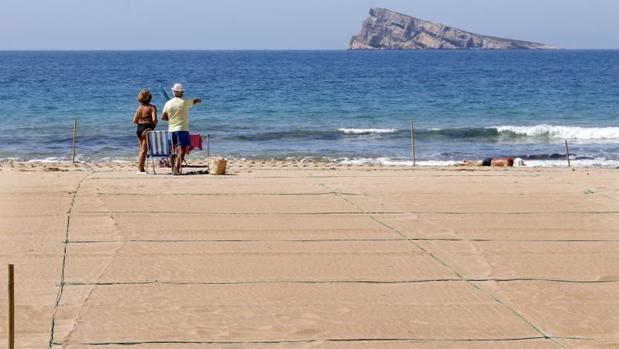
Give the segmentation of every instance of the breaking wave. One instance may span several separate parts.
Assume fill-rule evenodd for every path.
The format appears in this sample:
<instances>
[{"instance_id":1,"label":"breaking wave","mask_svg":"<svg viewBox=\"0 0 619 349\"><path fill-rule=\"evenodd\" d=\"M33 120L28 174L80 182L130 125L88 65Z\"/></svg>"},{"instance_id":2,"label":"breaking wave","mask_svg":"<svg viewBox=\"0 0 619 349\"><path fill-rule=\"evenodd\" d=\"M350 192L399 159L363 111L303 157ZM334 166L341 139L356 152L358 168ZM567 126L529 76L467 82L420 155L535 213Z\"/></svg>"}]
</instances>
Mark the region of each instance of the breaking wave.
<instances>
[{"instance_id":1,"label":"breaking wave","mask_svg":"<svg viewBox=\"0 0 619 349\"><path fill-rule=\"evenodd\" d=\"M365 134L388 134L397 133L398 131L397 129L391 128L339 128L338 131L344 134L362 135Z\"/></svg>"},{"instance_id":2,"label":"breaking wave","mask_svg":"<svg viewBox=\"0 0 619 349\"><path fill-rule=\"evenodd\" d=\"M568 139L579 141L591 141L598 142L619 141L619 127L582 127L545 125L527 126L506 126L455 128L439 128L419 129L415 131L415 136L421 139L451 139L455 140L462 139L474 139L482 141L486 140L491 141L524 138L534 138L541 141L548 140ZM259 132L248 134L241 134L225 137L230 140L247 141L292 140L298 139L335 140L348 137L368 137L386 139L401 139L410 137L410 130L391 128L340 128L336 130L304 129Z\"/></svg>"},{"instance_id":3,"label":"breaking wave","mask_svg":"<svg viewBox=\"0 0 619 349\"><path fill-rule=\"evenodd\" d=\"M511 134L530 137L542 137L568 139L587 140L611 140L615 139L619 140L619 127L583 127L561 126L544 125L528 126L495 126L488 129L494 129L501 134Z\"/></svg>"}]
</instances>

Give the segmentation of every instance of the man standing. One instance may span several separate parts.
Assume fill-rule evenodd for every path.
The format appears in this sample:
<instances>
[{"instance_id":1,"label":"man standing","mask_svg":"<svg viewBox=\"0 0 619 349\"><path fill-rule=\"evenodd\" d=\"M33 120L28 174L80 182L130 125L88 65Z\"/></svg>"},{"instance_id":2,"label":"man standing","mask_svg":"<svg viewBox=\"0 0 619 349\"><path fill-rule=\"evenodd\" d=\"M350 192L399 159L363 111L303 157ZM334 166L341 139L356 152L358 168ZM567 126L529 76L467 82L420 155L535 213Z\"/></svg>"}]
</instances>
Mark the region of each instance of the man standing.
<instances>
[{"instance_id":1,"label":"man standing","mask_svg":"<svg viewBox=\"0 0 619 349\"><path fill-rule=\"evenodd\" d=\"M171 134L171 138L173 149L173 154L171 158L171 163L173 174L181 174L182 170L182 164L188 148L191 144L189 134L189 110L193 105L202 103L202 99L183 99L185 90L182 84L176 83L173 87L174 98L170 99L165 105L163 109L162 119L169 122L169 131Z\"/></svg>"}]
</instances>

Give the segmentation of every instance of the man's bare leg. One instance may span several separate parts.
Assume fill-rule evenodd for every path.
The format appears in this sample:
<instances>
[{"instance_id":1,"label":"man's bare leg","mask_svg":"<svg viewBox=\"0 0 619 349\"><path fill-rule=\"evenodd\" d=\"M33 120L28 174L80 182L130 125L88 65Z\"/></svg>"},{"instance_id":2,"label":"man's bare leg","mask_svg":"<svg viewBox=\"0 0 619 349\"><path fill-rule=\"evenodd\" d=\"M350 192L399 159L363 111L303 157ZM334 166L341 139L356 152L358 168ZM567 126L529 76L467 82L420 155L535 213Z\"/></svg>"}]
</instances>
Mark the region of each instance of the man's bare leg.
<instances>
[{"instance_id":1,"label":"man's bare leg","mask_svg":"<svg viewBox=\"0 0 619 349\"><path fill-rule=\"evenodd\" d=\"M169 160L169 164L172 170L172 173L175 173L175 157L176 157L174 152L171 152L171 154Z\"/></svg>"},{"instance_id":2,"label":"man's bare leg","mask_svg":"<svg viewBox=\"0 0 619 349\"><path fill-rule=\"evenodd\" d=\"M185 147L183 148L182 149L180 163L181 164L185 163L185 159L186 155L188 152L186 147Z\"/></svg>"},{"instance_id":3,"label":"man's bare leg","mask_svg":"<svg viewBox=\"0 0 619 349\"><path fill-rule=\"evenodd\" d=\"M187 149L186 147L179 147L180 149L180 154L177 153L175 164L175 173L181 174L182 172L182 163L184 160Z\"/></svg>"}]
</instances>

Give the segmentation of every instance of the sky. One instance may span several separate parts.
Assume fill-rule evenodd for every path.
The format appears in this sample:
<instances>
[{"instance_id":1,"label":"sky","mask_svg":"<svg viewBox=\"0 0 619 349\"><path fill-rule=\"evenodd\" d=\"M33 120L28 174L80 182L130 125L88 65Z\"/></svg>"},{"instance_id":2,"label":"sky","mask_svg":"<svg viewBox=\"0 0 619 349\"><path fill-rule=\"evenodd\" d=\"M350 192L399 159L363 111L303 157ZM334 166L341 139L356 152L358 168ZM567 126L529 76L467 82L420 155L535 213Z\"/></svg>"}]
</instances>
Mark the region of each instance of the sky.
<instances>
[{"instance_id":1,"label":"sky","mask_svg":"<svg viewBox=\"0 0 619 349\"><path fill-rule=\"evenodd\" d=\"M64 0L0 0L0 50L133 50L164 49L346 49L350 38L358 32L371 7L383 7L424 19L435 21L482 34L553 44L563 48L619 49L619 1L615 0L311 0Z\"/></svg>"}]
</instances>

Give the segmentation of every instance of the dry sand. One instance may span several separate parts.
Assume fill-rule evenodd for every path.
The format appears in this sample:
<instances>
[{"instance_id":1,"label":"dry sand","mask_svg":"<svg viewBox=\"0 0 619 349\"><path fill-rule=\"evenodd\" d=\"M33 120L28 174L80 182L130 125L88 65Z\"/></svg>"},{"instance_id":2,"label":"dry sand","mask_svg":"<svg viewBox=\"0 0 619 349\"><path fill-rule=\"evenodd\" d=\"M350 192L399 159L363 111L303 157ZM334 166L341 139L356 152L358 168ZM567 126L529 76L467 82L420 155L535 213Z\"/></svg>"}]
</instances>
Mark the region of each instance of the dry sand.
<instances>
[{"instance_id":1,"label":"dry sand","mask_svg":"<svg viewBox=\"0 0 619 349\"><path fill-rule=\"evenodd\" d=\"M619 170L518 169L409 169L374 166L334 166L321 163L233 162L231 176L136 176L133 168L123 164L36 164L4 163L0 168L0 284L5 288L7 262L16 264L17 348L46 348L52 338L54 348L204 348L494 348L619 348ZM6 317L6 291L0 293L0 317ZM2 319L0 337L4 343L7 331Z\"/></svg>"}]
</instances>

